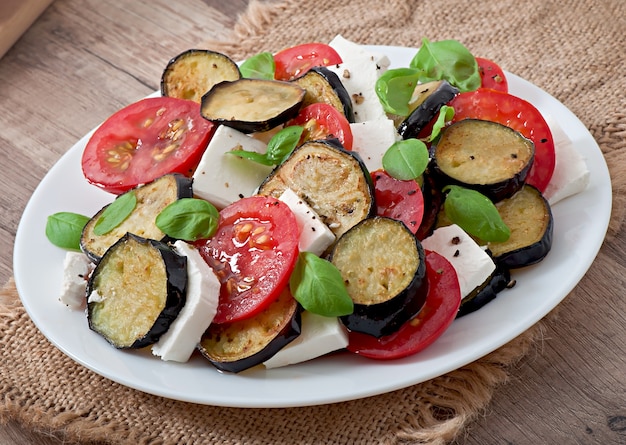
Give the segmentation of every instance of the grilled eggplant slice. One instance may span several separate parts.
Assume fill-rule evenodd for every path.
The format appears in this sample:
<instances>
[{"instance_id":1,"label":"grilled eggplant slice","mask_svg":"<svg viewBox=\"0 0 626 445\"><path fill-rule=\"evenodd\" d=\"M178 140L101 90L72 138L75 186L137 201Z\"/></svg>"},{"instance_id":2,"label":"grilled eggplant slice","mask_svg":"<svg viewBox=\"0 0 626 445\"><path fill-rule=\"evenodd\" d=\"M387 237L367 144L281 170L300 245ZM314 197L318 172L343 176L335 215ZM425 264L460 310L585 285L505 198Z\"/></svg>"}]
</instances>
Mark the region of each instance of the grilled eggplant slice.
<instances>
[{"instance_id":1,"label":"grilled eggplant slice","mask_svg":"<svg viewBox=\"0 0 626 445\"><path fill-rule=\"evenodd\" d=\"M336 140L317 140L307 142L296 148L286 161L276 168L260 186L258 193L279 198L286 189L290 189L317 212L322 220L333 232L338 237L360 221L374 214L376 210L372 179L364 164L356 153L344 150Z\"/></svg>"},{"instance_id":2,"label":"grilled eggplant slice","mask_svg":"<svg viewBox=\"0 0 626 445\"><path fill-rule=\"evenodd\" d=\"M412 110L411 114L398 125L398 133L403 139L418 138L420 133L437 115L442 106L451 101L460 90L450 84L445 80L440 80L417 85L412 96L409 106Z\"/></svg>"},{"instance_id":3,"label":"grilled eggplant slice","mask_svg":"<svg viewBox=\"0 0 626 445\"><path fill-rule=\"evenodd\" d=\"M200 341L198 348L202 355L207 359L217 368L223 371L237 373L257 365L269 359L277 352L300 335L301 329L301 311L299 305L286 288L279 296L267 309L251 318L229 323L210 325Z\"/></svg>"},{"instance_id":4,"label":"grilled eggplant slice","mask_svg":"<svg viewBox=\"0 0 626 445\"><path fill-rule=\"evenodd\" d=\"M425 253L421 244L404 223L391 218L375 216L362 221L347 232L337 241L331 253L330 260L340 271L348 292L354 303L354 313L340 318L344 325L350 330L379 337L391 334L420 311L426 300L428 285L426 277Z\"/></svg>"},{"instance_id":5,"label":"grilled eggplant slice","mask_svg":"<svg viewBox=\"0 0 626 445\"><path fill-rule=\"evenodd\" d=\"M553 235L553 215L549 204L540 191L531 185L527 184L513 196L496 204L499 212L504 222L511 230L511 235L507 241L499 243L490 242L487 245L497 265L508 268L513 269L531 265L541 261L551 250Z\"/></svg>"},{"instance_id":6,"label":"grilled eggplant slice","mask_svg":"<svg viewBox=\"0 0 626 445\"><path fill-rule=\"evenodd\" d=\"M295 83L275 80L242 78L234 81L225 81L217 84L201 98L201 113L204 118L217 124L222 124L236 129L244 133L261 132L270 130L296 116L302 104L306 91Z\"/></svg>"},{"instance_id":7,"label":"grilled eggplant slice","mask_svg":"<svg viewBox=\"0 0 626 445\"><path fill-rule=\"evenodd\" d=\"M434 170L442 177L444 182L456 184L477 190L487 196L495 202L511 196L521 188L533 164L535 151L534 144L518 132L499 123L476 119L465 119L452 124L444 130L438 142L432 147Z\"/></svg>"},{"instance_id":8,"label":"grilled eggplant slice","mask_svg":"<svg viewBox=\"0 0 626 445\"><path fill-rule=\"evenodd\" d=\"M176 56L168 62L161 78L161 95L194 101L200 104L202 96L206 93L215 85L223 81L233 81L242 77L238 65L226 55L214 51L201 49L189 49Z\"/></svg>"},{"instance_id":9,"label":"grilled eggplant slice","mask_svg":"<svg viewBox=\"0 0 626 445\"><path fill-rule=\"evenodd\" d=\"M118 349L140 348L153 344L166 332L185 304L188 278L186 257L179 255L166 244L159 241L145 239L129 233L124 236L109 248L90 276L87 287L87 308L89 328L101 335L110 343Z\"/></svg>"},{"instance_id":10,"label":"grilled eggplant slice","mask_svg":"<svg viewBox=\"0 0 626 445\"><path fill-rule=\"evenodd\" d=\"M302 76L292 81L306 90L304 101L302 106L304 107L313 103L326 103L334 107L343 114L350 123L355 123L352 101L348 92L337 74L325 67L313 67Z\"/></svg>"},{"instance_id":11,"label":"grilled eggplant slice","mask_svg":"<svg viewBox=\"0 0 626 445\"><path fill-rule=\"evenodd\" d=\"M511 276L508 268L497 265L495 271L485 281L485 282L475 289L469 294L462 299L456 318L459 318L477 310L496 298L499 293L505 289L511 286Z\"/></svg>"},{"instance_id":12,"label":"grilled eggplant slice","mask_svg":"<svg viewBox=\"0 0 626 445\"><path fill-rule=\"evenodd\" d=\"M126 193L135 193L137 202L135 209L121 224L106 234L98 235L93 232L96 224L108 205L91 218L84 228L81 237L80 245L82 250L94 263L98 263L106 251L110 247L128 232L144 238L167 241L167 237L155 224L156 217L163 209L176 200L182 198L189 198L193 196L192 185L192 180L180 174L175 173L165 175L147 184L138 187Z\"/></svg>"}]
</instances>

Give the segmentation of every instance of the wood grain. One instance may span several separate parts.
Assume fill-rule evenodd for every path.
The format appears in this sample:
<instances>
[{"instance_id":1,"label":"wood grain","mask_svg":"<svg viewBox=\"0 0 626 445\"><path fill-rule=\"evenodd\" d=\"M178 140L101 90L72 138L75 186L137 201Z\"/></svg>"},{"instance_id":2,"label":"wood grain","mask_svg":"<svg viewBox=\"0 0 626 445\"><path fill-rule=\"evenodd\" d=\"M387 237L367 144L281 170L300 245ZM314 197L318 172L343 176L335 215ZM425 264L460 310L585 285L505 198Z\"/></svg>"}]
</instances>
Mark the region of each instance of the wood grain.
<instances>
[{"instance_id":1,"label":"wood grain","mask_svg":"<svg viewBox=\"0 0 626 445\"><path fill-rule=\"evenodd\" d=\"M0 164L0 203L0 281L5 283L12 274L12 249L19 218L33 190L49 169L78 139L117 109L156 90L161 71L168 58L204 39L225 36L247 4L247 0L188 0L184 9L164 0L123 2L123 6L112 0L56 0L0 61L0 141L2 157ZM626 238L622 235L612 241L610 248L603 249L583 282L551 315L542 341L517 367L510 382L498 390L483 416L470 425L455 444L626 444L626 314L624 291L626 284ZM63 437L27 430L14 420L0 427L0 443L4 445L32 444L41 445L69 444Z\"/></svg>"}]
</instances>

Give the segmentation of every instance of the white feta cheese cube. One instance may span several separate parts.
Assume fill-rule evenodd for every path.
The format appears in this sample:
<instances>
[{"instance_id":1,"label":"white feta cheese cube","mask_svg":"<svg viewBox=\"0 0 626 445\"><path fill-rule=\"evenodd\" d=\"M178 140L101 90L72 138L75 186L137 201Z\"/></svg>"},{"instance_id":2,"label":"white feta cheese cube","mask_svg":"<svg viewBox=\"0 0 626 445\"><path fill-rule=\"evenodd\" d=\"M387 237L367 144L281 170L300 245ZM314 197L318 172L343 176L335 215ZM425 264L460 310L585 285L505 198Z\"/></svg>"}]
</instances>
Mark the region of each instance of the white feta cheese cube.
<instances>
[{"instance_id":1,"label":"white feta cheese cube","mask_svg":"<svg viewBox=\"0 0 626 445\"><path fill-rule=\"evenodd\" d=\"M347 39L340 35L336 35L328 44L339 54L343 61L356 59L360 59L364 56L371 57L381 70L381 73L385 71L389 68L391 61L387 55L379 52L374 52L370 51L363 46Z\"/></svg>"},{"instance_id":2,"label":"white feta cheese cube","mask_svg":"<svg viewBox=\"0 0 626 445\"><path fill-rule=\"evenodd\" d=\"M393 121L385 117L385 118L350 124L353 136L353 151L359 154L361 158L370 172L377 170L382 169L382 158L389 147L395 142L400 139Z\"/></svg>"},{"instance_id":3,"label":"white feta cheese cube","mask_svg":"<svg viewBox=\"0 0 626 445\"><path fill-rule=\"evenodd\" d=\"M326 67L336 73L346 89L351 98L356 122L360 122L385 118L386 114L375 91L375 84L380 75L389 67L388 58L370 52L362 46L337 36L330 44L339 54L342 58L342 63Z\"/></svg>"},{"instance_id":4,"label":"white feta cheese cube","mask_svg":"<svg viewBox=\"0 0 626 445\"><path fill-rule=\"evenodd\" d=\"M220 283L213 271L203 259L197 250L189 244L179 240L175 242L174 246L178 253L187 257L188 279L186 302L179 314L169 328L152 347L152 353L166 361L187 362L191 356L204 333L212 321L216 313L220 294Z\"/></svg>"},{"instance_id":5,"label":"white feta cheese cube","mask_svg":"<svg viewBox=\"0 0 626 445\"><path fill-rule=\"evenodd\" d=\"M299 250L304 251L311 252L319 256L334 242L336 237L327 225L323 223L316 212L292 190L288 188L282 194L279 199L287 204L294 214L300 231L299 246Z\"/></svg>"},{"instance_id":6,"label":"white feta cheese cube","mask_svg":"<svg viewBox=\"0 0 626 445\"><path fill-rule=\"evenodd\" d=\"M68 251L65 256L63 264L63 272L62 283L59 301L72 309L80 309L84 307L86 303L86 289L88 278L94 267L93 264L83 252Z\"/></svg>"},{"instance_id":7,"label":"white feta cheese cube","mask_svg":"<svg viewBox=\"0 0 626 445\"><path fill-rule=\"evenodd\" d=\"M253 195L259 185L271 171L272 167L264 165L226 153L232 150L242 150L264 153L267 145L261 141L229 127L220 125L214 134L193 176L193 186L195 195L212 203L218 208L223 208L239 199Z\"/></svg>"},{"instance_id":8,"label":"white feta cheese cube","mask_svg":"<svg viewBox=\"0 0 626 445\"><path fill-rule=\"evenodd\" d=\"M306 311L302 313L302 328L300 336L290 343L269 359L263 363L266 368L275 368L307 361L344 348L348 345L348 338L347 333L337 318L333 317L326 317Z\"/></svg>"},{"instance_id":9,"label":"white feta cheese cube","mask_svg":"<svg viewBox=\"0 0 626 445\"><path fill-rule=\"evenodd\" d=\"M422 245L424 249L433 251L438 253L445 257L453 266L457 274L460 285L462 298L468 295L477 287L490 277L496 267L494 262L484 249L475 242L462 228L455 224L442 227L435 230L432 235L422 241Z\"/></svg>"},{"instance_id":10,"label":"white feta cheese cube","mask_svg":"<svg viewBox=\"0 0 626 445\"><path fill-rule=\"evenodd\" d=\"M544 195L551 206L568 197L576 194L586 189L589 183L590 178L590 174L584 158L575 149L571 141L560 126L551 116L547 115L545 118L551 130L555 144L556 160L555 169L550 182L544 192Z\"/></svg>"}]
</instances>

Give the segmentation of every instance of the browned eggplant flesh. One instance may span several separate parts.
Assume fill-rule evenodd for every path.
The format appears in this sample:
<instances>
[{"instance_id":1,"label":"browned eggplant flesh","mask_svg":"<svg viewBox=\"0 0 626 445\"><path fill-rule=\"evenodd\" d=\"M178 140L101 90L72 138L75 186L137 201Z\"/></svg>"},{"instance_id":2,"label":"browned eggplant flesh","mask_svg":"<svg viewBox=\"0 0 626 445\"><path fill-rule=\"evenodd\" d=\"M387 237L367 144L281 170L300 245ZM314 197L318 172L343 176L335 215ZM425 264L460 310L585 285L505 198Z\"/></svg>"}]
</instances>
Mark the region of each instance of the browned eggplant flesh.
<instances>
[{"instance_id":1,"label":"browned eggplant flesh","mask_svg":"<svg viewBox=\"0 0 626 445\"><path fill-rule=\"evenodd\" d=\"M149 240L128 233L109 248L90 276L87 288L88 326L118 349L141 348L155 343L175 319L186 302L187 282L187 260L166 244L159 241Z\"/></svg>"}]
</instances>

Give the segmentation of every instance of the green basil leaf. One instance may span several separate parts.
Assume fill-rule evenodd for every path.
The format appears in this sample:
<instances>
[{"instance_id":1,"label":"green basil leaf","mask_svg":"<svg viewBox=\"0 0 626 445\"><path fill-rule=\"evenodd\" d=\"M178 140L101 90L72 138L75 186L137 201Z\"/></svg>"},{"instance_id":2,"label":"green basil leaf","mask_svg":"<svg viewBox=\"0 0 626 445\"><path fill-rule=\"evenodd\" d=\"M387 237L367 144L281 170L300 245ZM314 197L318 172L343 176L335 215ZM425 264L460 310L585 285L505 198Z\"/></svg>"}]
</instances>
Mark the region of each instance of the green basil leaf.
<instances>
[{"instance_id":1,"label":"green basil leaf","mask_svg":"<svg viewBox=\"0 0 626 445\"><path fill-rule=\"evenodd\" d=\"M493 203L489 198L477 191L453 185L448 185L443 188L443 192L447 194L444 203L444 210L446 215L451 221L459 226L469 234L477 237L484 241L491 242L505 242L510 236L510 229L503 221L497 209Z\"/></svg>"},{"instance_id":2,"label":"green basil leaf","mask_svg":"<svg viewBox=\"0 0 626 445\"><path fill-rule=\"evenodd\" d=\"M316 314L329 317L336 317L351 314L354 308L354 303L348 294L340 272L333 264L309 252L300 252L294 271L290 278L290 289L295 299L302 305L304 309Z\"/></svg>"},{"instance_id":3,"label":"green basil leaf","mask_svg":"<svg viewBox=\"0 0 626 445\"><path fill-rule=\"evenodd\" d=\"M275 69L275 62L272 53L268 52L262 52L251 57L245 61L240 66L240 71L243 77L248 78L266 79L270 80L274 79Z\"/></svg>"},{"instance_id":4,"label":"green basil leaf","mask_svg":"<svg viewBox=\"0 0 626 445\"><path fill-rule=\"evenodd\" d=\"M375 90L378 97L386 112L402 116L408 116L410 112L409 104L418 81L420 73L418 70L411 68L399 68L388 70L377 79L375 86Z\"/></svg>"},{"instance_id":5,"label":"green basil leaf","mask_svg":"<svg viewBox=\"0 0 626 445\"><path fill-rule=\"evenodd\" d=\"M226 152L261 164L270 166L279 165L291 154L298 144L304 129L302 126L293 125L284 128L274 135L268 143L266 153L263 154L251 151L241 150L242 149Z\"/></svg>"},{"instance_id":6,"label":"green basil leaf","mask_svg":"<svg viewBox=\"0 0 626 445\"><path fill-rule=\"evenodd\" d=\"M424 72L420 78L420 82L424 83L426 82L444 79L458 88L461 92L468 91L473 91L480 87L481 81L478 65L475 58L466 47L456 40L447 40L431 42L427 39L423 39L421 47L410 63L410 67Z\"/></svg>"},{"instance_id":7,"label":"green basil leaf","mask_svg":"<svg viewBox=\"0 0 626 445\"><path fill-rule=\"evenodd\" d=\"M293 151L297 145L305 128L301 126L293 125L284 128L274 135L268 143L266 154L269 159L274 162L275 165L280 165Z\"/></svg>"},{"instance_id":8,"label":"green basil leaf","mask_svg":"<svg viewBox=\"0 0 626 445\"><path fill-rule=\"evenodd\" d=\"M69 212L59 212L52 215L48 216L45 229L46 236L51 243L58 247L73 250L80 250L80 242L82 231L84 227L91 218L80 214Z\"/></svg>"},{"instance_id":9,"label":"green basil leaf","mask_svg":"<svg viewBox=\"0 0 626 445\"><path fill-rule=\"evenodd\" d=\"M429 159L428 149L424 143L417 139L407 139L395 142L391 147L389 147L383 156L382 163L384 170L396 179L405 180L417 179L422 175L428 165Z\"/></svg>"},{"instance_id":10,"label":"green basil leaf","mask_svg":"<svg viewBox=\"0 0 626 445\"><path fill-rule=\"evenodd\" d=\"M192 198L182 198L173 202L163 209L157 216L155 223L158 228L167 235L173 238L188 241L194 241L209 238L216 232L219 218L219 213L215 207L210 203L202 199Z\"/></svg>"},{"instance_id":11,"label":"green basil leaf","mask_svg":"<svg viewBox=\"0 0 626 445\"><path fill-rule=\"evenodd\" d=\"M233 150L225 153L232 154L241 158L249 159L250 160L263 165L272 166L276 164L271 160L264 154L252 151L248 151L240 149L241 150Z\"/></svg>"},{"instance_id":12,"label":"green basil leaf","mask_svg":"<svg viewBox=\"0 0 626 445\"><path fill-rule=\"evenodd\" d=\"M455 112L454 108L447 105L443 105L439 111L438 116L436 120L433 125L432 131L428 138L426 138L426 142L431 142L438 138L440 134L442 129L445 127L446 123L452 120L454 116Z\"/></svg>"},{"instance_id":13,"label":"green basil leaf","mask_svg":"<svg viewBox=\"0 0 626 445\"><path fill-rule=\"evenodd\" d=\"M136 196L134 191L130 191L118 196L118 197L111 203L105 209L94 225L94 235L103 235L108 233L118 226L132 213L136 206L137 201Z\"/></svg>"}]
</instances>

